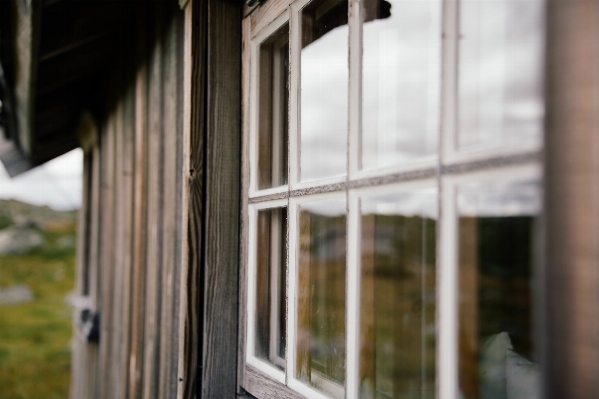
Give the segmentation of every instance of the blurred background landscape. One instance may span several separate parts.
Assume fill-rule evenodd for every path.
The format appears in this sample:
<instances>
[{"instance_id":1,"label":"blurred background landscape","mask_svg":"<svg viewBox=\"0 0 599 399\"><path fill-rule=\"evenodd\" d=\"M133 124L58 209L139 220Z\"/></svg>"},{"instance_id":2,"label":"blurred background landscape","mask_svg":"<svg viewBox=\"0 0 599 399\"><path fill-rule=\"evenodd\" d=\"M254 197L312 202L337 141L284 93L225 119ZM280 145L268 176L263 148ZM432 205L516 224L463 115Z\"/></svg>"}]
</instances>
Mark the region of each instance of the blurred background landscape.
<instances>
[{"instance_id":1,"label":"blurred background landscape","mask_svg":"<svg viewBox=\"0 0 599 399\"><path fill-rule=\"evenodd\" d=\"M72 335L71 309L68 303L68 296L74 285L75 244L76 240L76 211L55 211L46 206L35 206L18 201L0 199L0 399L27 398L67 398L70 379L70 342Z\"/></svg>"},{"instance_id":2,"label":"blurred background landscape","mask_svg":"<svg viewBox=\"0 0 599 399\"><path fill-rule=\"evenodd\" d=\"M68 398L71 369L72 309L69 303L69 295L74 289L77 213L81 196L81 151L76 150L11 180L0 164L0 399Z\"/></svg>"}]
</instances>

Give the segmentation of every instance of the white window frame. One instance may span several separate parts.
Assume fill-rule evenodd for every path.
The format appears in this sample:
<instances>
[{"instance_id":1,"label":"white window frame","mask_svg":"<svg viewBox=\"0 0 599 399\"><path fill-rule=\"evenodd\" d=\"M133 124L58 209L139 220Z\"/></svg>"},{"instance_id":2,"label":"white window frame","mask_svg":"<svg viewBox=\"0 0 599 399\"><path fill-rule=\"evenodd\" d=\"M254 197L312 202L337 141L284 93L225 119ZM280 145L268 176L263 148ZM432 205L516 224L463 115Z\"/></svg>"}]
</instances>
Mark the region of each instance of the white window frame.
<instances>
[{"instance_id":1,"label":"white window frame","mask_svg":"<svg viewBox=\"0 0 599 399\"><path fill-rule=\"evenodd\" d=\"M285 373L264 361L254 355L255 343L255 330L253 327L255 324L256 303L257 273L256 257L257 247L257 239L256 234L249 234L247 273L248 278L247 331L246 358L247 363L263 372L270 377L282 383L285 383ZM273 209L288 207L288 199L253 204L249 205L248 211L249 221L249 228L252 232L256 231L257 225L257 215L260 210Z\"/></svg>"},{"instance_id":2,"label":"white window frame","mask_svg":"<svg viewBox=\"0 0 599 399\"><path fill-rule=\"evenodd\" d=\"M441 51L439 92L438 145L437 155L414 162L367 170L359 170L361 111L361 51L349 51L348 171L346 175L305 182L299 181L300 151L300 32L299 12L310 0L269 0L249 14L244 21L244 45L249 42L249 55L245 59L248 84L244 84L245 115L244 140L248 143L243 193L244 198L243 219L249 221L240 240L247 243L247 249L241 260L243 294L240 299L247 307L247 316L241 318L245 329L245 336L240 337L240 349L245 357L240 368L240 385L259 398L271 396L290 398L329 398L295 378L295 350L296 308L298 207L302 204L329 199L345 199L347 204L346 349L345 398L357 398L359 390L359 298L360 198L385 193L395 193L435 187L439 204L437 224L437 281L436 396L440 399L458 399L457 296L457 187L466 181L504 179L512 181L536 179L542 181L542 145L541 138L523 144L461 150L456 147L457 135L457 30L458 0L440 0L440 33L443 37L438 48L430 51ZM258 210L286 206L288 212L287 311L287 331L286 370L282 371L253 355L254 346L256 249L256 219ZM258 53L260 44L285 24L289 23L290 70L288 184L263 190L257 190L257 151ZM349 0L349 47L354 49L362 47L361 0Z\"/></svg>"}]
</instances>

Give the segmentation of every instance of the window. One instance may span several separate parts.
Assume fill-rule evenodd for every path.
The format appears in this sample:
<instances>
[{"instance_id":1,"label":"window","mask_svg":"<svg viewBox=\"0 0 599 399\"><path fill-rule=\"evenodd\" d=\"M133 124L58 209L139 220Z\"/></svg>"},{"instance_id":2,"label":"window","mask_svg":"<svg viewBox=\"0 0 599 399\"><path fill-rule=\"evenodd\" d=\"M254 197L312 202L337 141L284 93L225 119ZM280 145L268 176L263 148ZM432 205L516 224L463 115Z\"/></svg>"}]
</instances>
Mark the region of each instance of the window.
<instances>
[{"instance_id":1,"label":"window","mask_svg":"<svg viewBox=\"0 0 599 399\"><path fill-rule=\"evenodd\" d=\"M245 173L243 242L248 244L241 264L247 278L243 387L256 396L324 398L509 398L522 392L539 393L540 376L535 331L538 218L541 206L543 0L420 0L311 0L279 1L269 0L244 19Z\"/></svg>"}]
</instances>

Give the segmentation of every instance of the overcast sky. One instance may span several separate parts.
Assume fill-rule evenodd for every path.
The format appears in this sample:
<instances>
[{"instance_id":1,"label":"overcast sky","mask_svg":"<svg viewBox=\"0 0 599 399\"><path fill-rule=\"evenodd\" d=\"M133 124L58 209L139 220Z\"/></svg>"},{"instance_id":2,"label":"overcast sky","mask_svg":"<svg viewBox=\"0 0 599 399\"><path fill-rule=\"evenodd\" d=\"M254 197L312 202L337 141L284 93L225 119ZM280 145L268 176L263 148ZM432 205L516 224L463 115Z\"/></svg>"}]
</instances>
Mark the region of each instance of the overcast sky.
<instances>
[{"instance_id":1,"label":"overcast sky","mask_svg":"<svg viewBox=\"0 0 599 399\"><path fill-rule=\"evenodd\" d=\"M76 149L41 166L31 170L11 179L0 161L0 198L6 199L10 198L38 205L47 205L57 210L67 210L79 208L81 202L82 172L82 158L83 154L80 149Z\"/></svg>"}]
</instances>

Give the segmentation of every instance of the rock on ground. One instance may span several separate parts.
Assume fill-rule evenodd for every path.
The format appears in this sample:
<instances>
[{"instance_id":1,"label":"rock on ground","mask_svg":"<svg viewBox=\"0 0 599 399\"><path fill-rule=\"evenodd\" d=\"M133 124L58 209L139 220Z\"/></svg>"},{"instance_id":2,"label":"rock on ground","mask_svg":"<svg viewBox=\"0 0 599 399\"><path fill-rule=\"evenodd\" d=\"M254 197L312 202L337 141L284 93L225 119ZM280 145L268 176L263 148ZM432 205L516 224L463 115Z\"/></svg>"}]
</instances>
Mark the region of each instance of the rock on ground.
<instances>
[{"instance_id":1,"label":"rock on ground","mask_svg":"<svg viewBox=\"0 0 599 399\"><path fill-rule=\"evenodd\" d=\"M44 239L34 226L27 224L25 225L15 226L0 230L0 255L16 255L25 254L34 249L42 248L44 244Z\"/></svg>"},{"instance_id":2,"label":"rock on ground","mask_svg":"<svg viewBox=\"0 0 599 399\"><path fill-rule=\"evenodd\" d=\"M17 304L30 302L34 300L33 292L27 286L23 285L16 285L8 288L0 289L0 304Z\"/></svg>"},{"instance_id":3,"label":"rock on ground","mask_svg":"<svg viewBox=\"0 0 599 399\"><path fill-rule=\"evenodd\" d=\"M74 237L70 235L66 235L61 237L56 241L56 246L59 248L63 249L67 249L75 247L76 244L75 237Z\"/></svg>"}]
</instances>

